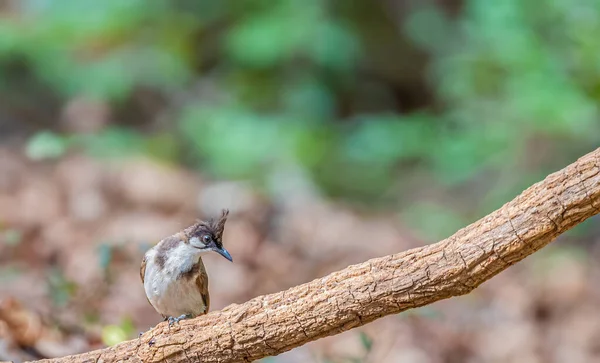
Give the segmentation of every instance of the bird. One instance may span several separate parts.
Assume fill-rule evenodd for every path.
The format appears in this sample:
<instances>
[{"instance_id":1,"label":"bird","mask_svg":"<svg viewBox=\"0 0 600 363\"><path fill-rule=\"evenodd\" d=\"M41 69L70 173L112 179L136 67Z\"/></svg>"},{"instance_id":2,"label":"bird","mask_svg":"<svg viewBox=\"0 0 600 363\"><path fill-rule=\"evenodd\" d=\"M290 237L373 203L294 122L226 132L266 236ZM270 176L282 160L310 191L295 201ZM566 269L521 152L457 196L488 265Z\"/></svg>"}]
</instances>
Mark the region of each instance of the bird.
<instances>
[{"instance_id":1,"label":"bird","mask_svg":"<svg viewBox=\"0 0 600 363\"><path fill-rule=\"evenodd\" d=\"M197 220L195 224L173 235L163 239L144 254L140 269L140 275L148 302L171 326L179 321L208 313L210 306L210 299L208 285L208 276L202 260L201 256L210 252L216 252L233 263L232 255L223 247L222 238L224 229L229 213L228 209L223 209L220 218L207 221Z\"/></svg>"}]
</instances>

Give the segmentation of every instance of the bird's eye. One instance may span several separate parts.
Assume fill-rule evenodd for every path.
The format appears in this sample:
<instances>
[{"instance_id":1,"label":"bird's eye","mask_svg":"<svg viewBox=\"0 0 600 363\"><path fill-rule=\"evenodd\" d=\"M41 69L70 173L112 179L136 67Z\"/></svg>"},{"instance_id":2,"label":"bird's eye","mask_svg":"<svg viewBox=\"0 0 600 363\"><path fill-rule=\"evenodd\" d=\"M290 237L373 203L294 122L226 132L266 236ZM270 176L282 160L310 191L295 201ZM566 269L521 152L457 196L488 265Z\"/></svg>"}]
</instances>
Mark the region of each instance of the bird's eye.
<instances>
[{"instance_id":1,"label":"bird's eye","mask_svg":"<svg viewBox=\"0 0 600 363\"><path fill-rule=\"evenodd\" d=\"M203 237L202 238L204 243L206 244L210 242L211 238L209 235L203 235Z\"/></svg>"}]
</instances>

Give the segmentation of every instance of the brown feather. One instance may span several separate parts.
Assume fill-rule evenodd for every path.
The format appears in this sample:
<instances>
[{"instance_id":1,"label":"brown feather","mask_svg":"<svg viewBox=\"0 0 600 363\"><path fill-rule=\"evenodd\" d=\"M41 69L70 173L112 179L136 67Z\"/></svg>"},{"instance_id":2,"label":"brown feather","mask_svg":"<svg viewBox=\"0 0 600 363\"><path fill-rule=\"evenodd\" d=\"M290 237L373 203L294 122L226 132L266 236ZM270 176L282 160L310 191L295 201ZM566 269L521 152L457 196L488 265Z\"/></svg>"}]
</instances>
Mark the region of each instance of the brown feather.
<instances>
[{"instance_id":1,"label":"brown feather","mask_svg":"<svg viewBox=\"0 0 600 363\"><path fill-rule=\"evenodd\" d=\"M210 305L210 300L208 288L208 276L203 263L200 258L195 265L188 271L183 272L177 277L183 279L193 279L201 295L205 308L204 313L207 313Z\"/></svg>"},{"instance_id":2,"label":"brown feather","mask_svg":"<svg viewBox=\"0 0 600 363\"><path fill-rule=\"evenodd\" d=\"M216 237L218 241L221 241L224 230L225 224L227 220L229 212L229 210L223 208L221 217L215 222L211 221L212 228Z\"/></svg>"},{"instance_id":3,"label":"brown feather","mask_svg":"<svg viewBox=\"0 0 600 363\"><path fill-rule=\"evenodd\" d=\"M142 285L144 285L145 274L146 268L146 256L144 256L144 257L141 264L140 271L140 276L142 281ZM148 297L149 296L146 296L148 303L152 306L153 306Z\"/></svg>"},{"instance_id":4,"label":"brown feather","mask_svg":"<svg viewBox=\"0 0 600 363\"><path fill-rule=\"evenodd\" d=\"M144 280L146 267L146 258L145 255L142 261L140 271L140 275L142 282L142 284L144 284Z\"/></svg>"},{"instance_id":5,"label":"brown feather","mask_svg":"<svg viewBox=\"0 0 600 363\"><path fill-rule=\"evenodd\" d=\"M200 268L196 276L196 284L200 292L205 305L205 309L204 314L208 313L210 306L210 300L208 288L208 276L204 267L203 262L199 261Z\"/></svg>"}]
</instances>

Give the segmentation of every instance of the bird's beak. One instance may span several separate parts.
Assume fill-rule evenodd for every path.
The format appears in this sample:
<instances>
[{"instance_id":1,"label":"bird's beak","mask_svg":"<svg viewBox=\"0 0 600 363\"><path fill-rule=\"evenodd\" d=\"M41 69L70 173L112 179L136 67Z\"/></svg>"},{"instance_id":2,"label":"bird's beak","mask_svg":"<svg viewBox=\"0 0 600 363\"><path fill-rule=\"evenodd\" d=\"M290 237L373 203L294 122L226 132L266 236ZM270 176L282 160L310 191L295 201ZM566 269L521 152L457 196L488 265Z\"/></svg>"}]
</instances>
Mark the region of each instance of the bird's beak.
<instances>
[{"instance_id":1,"label":"bird's beak","mask_svg":"<svg viewBox=\"0 0 600 363\"><path fill-rule=\"evenodd\" d=\"M232 262L232 258L229 252L224 248L215 248L214 251L218 253L225 258L231 262Z\"/></svg>"}]
</instances>

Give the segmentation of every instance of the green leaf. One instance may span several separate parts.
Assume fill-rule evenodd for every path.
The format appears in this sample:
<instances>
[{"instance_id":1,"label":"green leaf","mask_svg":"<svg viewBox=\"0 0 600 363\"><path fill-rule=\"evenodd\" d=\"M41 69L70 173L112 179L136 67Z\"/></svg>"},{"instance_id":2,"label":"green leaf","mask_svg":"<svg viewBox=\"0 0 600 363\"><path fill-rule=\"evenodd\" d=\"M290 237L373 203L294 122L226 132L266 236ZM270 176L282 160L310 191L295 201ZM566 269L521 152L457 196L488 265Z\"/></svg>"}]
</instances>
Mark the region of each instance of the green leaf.
<instances>
[{"instance_id":1,"label":"green leaf","mask_svg":"<svg viewBox=\"0 0 600 363\"><path fill-rule=\"evenodd\" d=\"M359 334L362 346L363 346L367 353L371 351L372 350L373 342L372 338L371 338L365 333L361 331Z\"/></svg>"},{"instance_id":2,"label":"green leaf","mask_svg":"<svg viewBox=\"0 0 600 363\"><path fill-rule=\"evenodd\" d=\"M34 135L28 142L26 146L26 154L30 159L35 160L55 159L61 157L66 152L68 144L65 138L48 131L43 131Z\"/></svg>"},{"instance_id":3,"label":"green leaf","mask_svg":"<svg viewBox=\"0 0 600 363\"><path fill-rule=\"evenodd\" d=\"M109 245L105 243L103 243L98 246L99 263L102 269L105 270L108 268L112 259L112 246Z\"/></svg>"},{"instance_id":4,"label":"green leaf","mask_svg":"<svg viewBox=\"0 0 600 363\"><path fill-rule=\"evenodd\" d=\"M115 345L124 341L128 339L128 335L123 327L116 325L106 325L102 330L102 340L105 345L110 346Z\"/></svg>"},{"instance_id":5,"label":"green leaf","mask_svg":"<svg viewBox=\"0 0 600 363\"><path fill-rule=\"evenodd\" d=\"M66 306L69 301L71 297L77 290L77 285L73 282L67 280L61 270L54 268L52 268L48 274L48 286L50 290L50 295L54 304L62 307Z\"/></svg>"}]
</instances>

